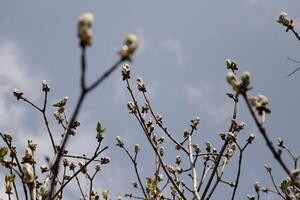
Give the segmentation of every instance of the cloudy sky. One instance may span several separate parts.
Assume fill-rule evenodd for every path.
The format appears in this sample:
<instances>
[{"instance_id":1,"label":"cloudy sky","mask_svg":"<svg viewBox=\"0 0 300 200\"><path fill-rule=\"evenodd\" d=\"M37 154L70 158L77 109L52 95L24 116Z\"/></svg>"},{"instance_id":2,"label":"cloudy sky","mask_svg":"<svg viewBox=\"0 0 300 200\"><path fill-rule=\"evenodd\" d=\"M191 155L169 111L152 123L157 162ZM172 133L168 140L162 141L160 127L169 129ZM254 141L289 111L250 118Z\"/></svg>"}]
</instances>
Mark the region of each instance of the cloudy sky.
<instances>
[{"instance_id":1,"label":"cloudy sky","mask_svg":"<svg viewBox=\"0 0 300 200\"><path fill-rule=\"evenodd\" d=\"M220 149L219 132L226 131L229 125L232 105L225 95L230 89L225 80L226 73L225 58L233 58L239 63L240 71L251 71L253 89L250 93L254 95L261 93L269 97L272 114L267 118L268 130L272 139L282 137L294 152L300 152L298 126L300 109L298 103L300 98L298 85L300 78L300 72L289 78L285 76L299 66L288 60L287 56L300 60L300 44L291 33L286 33L284 28L275 21L280 12L285 11L294 19L296 28L300 31L299 1L266 0L188 1L171 0L161 1L142 1L138 0L126 1L79 1L71 0L46 2L42 0L25 2L1 1L0 10L0 130L11 132L22 152L28 136L37 141L40 147L38 157L41 163L51 150L45 128L42 123L42 117L29 106L15 100L10 94L12 89L16 87L24 91L26 95L39 104L42 102L41 83L43 79L48 80L51 86L49 101L53 103L65 96L70 96L69 109L70 114L79 92L79 59L80 51L76 34L76 25L78 17L83 13L89 11L95 14L93 45L87 51L89 83L95 79L118 58L117 52L126 34L130 32L137 34L141 43L131 66L133 81L138 76L142 76L149 91L149 95L156 112L161 113L169 128L174 131L174 136L181 139L183 131L192 117L199 115L201 120L197 141L202 147L206 140L210 140L216 147ZM114 137L121 135L129 146L140 142L144 157L154 157L139 126L128 113L126 105L129 97L118 70L86 99L79 119L82 123L77 136L72 139L69 149L78 154L91 153L91 146L96 144L94 127L98 120L107 128L105 143L111 147L105 154L113 159L110 166L103 168L96 185L97 189L110 189L113 198L128 191L132 191L133 169L129 160L121 150L114 146ZM272 165L278 173L277 180L283 179L286 175L278 169L256 128L243 102L241 102L237 120L246 122L247 127L240 139L246 138L249 133L257 133L257 141L247 149L238 195L240 200L253 191L253 182L258 179L262 185L272 185L263 167L264 163ZM152 176L153 159L142 159L141 172L143 176ZM73 185L64 199L77 199L79 194ZM219 200L224 191L230 191L225 185L216 190L214 198ZM233 162L226 176L229 180L236 174ZM51 120L57 141L62 130ZM5 199L3 185L0 183L0 196ZM53 109L49 107L49 115L52 119ZM2 169L1 178L6 173ZM274 200L278 197L268 197Z\"/></svg>"}]
</instances>

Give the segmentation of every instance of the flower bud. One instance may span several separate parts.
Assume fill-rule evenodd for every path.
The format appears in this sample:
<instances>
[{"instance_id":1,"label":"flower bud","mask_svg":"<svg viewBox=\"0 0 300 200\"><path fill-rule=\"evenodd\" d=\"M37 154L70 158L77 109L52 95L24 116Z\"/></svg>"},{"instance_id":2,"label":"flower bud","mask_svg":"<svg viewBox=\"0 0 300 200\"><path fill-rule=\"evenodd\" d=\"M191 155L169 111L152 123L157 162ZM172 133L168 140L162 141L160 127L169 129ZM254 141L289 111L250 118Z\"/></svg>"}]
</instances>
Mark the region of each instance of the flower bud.
<instances>
[{"instance_id":1,"label":"flower bud","mask_svg":"<svg viewBox=\"0 0 300 200\"><path fill-rule=\"evenodd\" d=\"M101 167L98 163L95 167L96 172L97 171L100 171L101 169Z\"/></svg>"},{"instance_id":2,"label":"flower bud","mask_svg":"<svg viewBox=\"0 0 300 200\"><path fill-rule=\"evenodd\" d=\"M24 163L22 167L23 175L23 181L26 183L30 183L34 182L35 179L33 167L32 165L28 163Z\"/></svg>"},{"instance_id":3,"label":"flower bud","mask_svg":"<svg viewBox=\"0 0 300 200\"><path fill-rule=\"evenodd\" d=\"M122 148L123 146L124 148L124 143L119 135L118 137L117 135L116 139L117 143L116 141L116 145Z\"/></svg>"},{"instance_id":4,"label":"flower bud","mask_svg":"<svg viewBox=\"0 0 300 200\"><path fill-rule=\"evenodd\" d=\"M250 84L250 80L251 74L247 71L246 71L242 73L241 78L242 83L241 83L244 88L247 89L249 88Z\"/></svg>"},{"instance_id":5,"label":"flower bud","mask_svg":"<svg viewBox=\"0 0 300 200\"><path fill-rule=\"evenodd\" d=\"M260 186L258 181L255 181L254 186L256 192L260 191Z\"/></svg>"},{"instance_id":6,"label":"flower bud","mask_svg":"<svg viewBox=\"0 0 300 200\"><path fill-rule=\"evenodd\" d=\"M138 88L138 90L142 92L146 92L146 89L142 78L140 77L138 77L136 81Z\"/></svg>"},{"instance_id":7,"label":"flower bud","mask_svg":"<svg viewBox=\"0 0 300 200\"><path fill-rule=\"evenodd\" d=\"M135 144L134 146L134 150L136 154L140 152L140 145L139 144Z\"/></svg>"},{"instance_id":8,"label":"flower bud","mask_svg":"<svg viewBox=\"0 0 300 200\"><path fill-rule=\"evenodd\" d=\"M102 192L102 196L104 200L108 200L109 192L109 190L103 190Z\"/></svg>"},{"instance_id":9,"label":"flower bud","mask_svg":"<svg viewBox=\"0 0 300 200\"><path fill-rule=\"evenodd\" d=\"M100 163L103 164L108 164L110 162L110 158L108 157L102 157L104 158L100 158Z\"/></svg>"},{"instance_id":10,"label":"flower bud","mask_svg":"<svg viewBox=\"0 0 300 200\"><path fill-rule=\"evenodd\" d=\"M42 91L47 92L51 91L50 90L50 87L47 81L45 80L43 80L42 83Z\"/></svg>"},{"instance_id":11,"label":"flower bud","mask_svg":"<svg viewBox=\"0 0 300 200\"><path fill-rule=\"evenodd\" d=\"M271 166L265 165L264 164L265 169L269 172L273 171L272 170Z\"/></svg>"},{"instance_id":12,"label":"flower bud","mask_svg":"<svg viewBox=\"0 0 300 200\"><path fill-rule=\"evenodd\" d=\"M197 116L190 121L191 122L190 127L191 125L191 128L196 130L198 125L200 121L200 117L198 116Z\"/></svg>"},{"instance_id":13,"label":"flower bud","mask_svg":"<svg viewBox=\"0 0 300 200\"><path fill-rule=\"evenodd\" d=\"M292 25L292 20L288 19L287 15L288 16L286 12L282 12L278 17L276 21L284 26L288 27Z\"/></svg>"},{"instance_id":14,"label":"flower bud","mask_svg":"<svg viewBox=\"0 0 300 200\"><path fill-rule=\"evenodd\" d=\"M92 28L92 24L94 20L94 15L91 13L88 12L80 16L79 21L78 19L77 33L80 40L80 45L84 46L87 45L91 45L92 41L92 34L93 36Z\"/></svg>"},{"instance_id":15,"label":"flower bud","mask_svg":"<svg viewBox=\"0 0 300 200\"><path fill-rule=\"evenodd\" d=\"M254 134L250 134L247 140L247 141L251 144L255 138L255 135Z\"/></svg>"},{"instance_id":16,"label":"flower bud","mask_svg":"<svg viewBox=\"0 0 300 200\"><path fill-rule=\"evenodd\" d=\"M192 147L197 155L199 153L201 152L200 149L199 145L195 143L193 145L192 143Z\"/></svg>"},{"instance_id":17,"label":"flower bud","mask_svg":"<svg viewBox=\"0 0 300 200\"><path fill-rule=\"evenodd\" d=\"M226 78L228 83L232 86L234 90L238 90L236 89L238 88L240 84L237 79L235 74L231 71L230 70L227 74Z\"/></svg>"},{"instance_id":18,"label":"flower bud","mask_svg":"<svg viewBox=\"0 0 300 200\"><path fill-rule=\"evenodd\" d=\"M129 113L135 113L136 111L136 106L134 102L130 101L127 103L127 107L129 111Z\"/></svg>"},{"instance_id":19,"label":"flower bud","mask_svg":"<svg viewBox=\"0 0 300 200\"><path fill-rule=\"evenodd\" d=\"M284 142L281 138L277 138L277 145L280 147L284 147Z\"/></svg>"},{"instance_id":20,"label":"flower bud","mask_svg":"<svg viewBox=\"0 0 300 200\"><path fill-rule=\"evenodd\" d=\"M165 147L161 147L160 146L159 151L160 156L164 156L164 151L165 153L164 148Z\"/></svg>"},{"instance_id":21,"label":"flower bud","mask_svg":"<svg viewBox=\"0 0 300 200\"><path fill-rule=\"evenodd\" d=\"M235 70L238 70L237 64L234 60L228 59L226 59L225 62L227 66L227 69L231 69L233 73Z\"/></svg>"},{"instance_id":22,"label":"flower bud","mask_svg":"<svg viewBox=\"0 0 300 200\"><path fill-rule=\"evenodd\" d=\"M130 79L130 71L129 64L125 63L123 66L121 71L122 73L123 80Z\"/></svg>"},{"instance_id":23,"label":"flower bud","mask_svg":"<svg viewBox=\"0 0 300 200\"><path fill-rule=\"evenodd\" d=\"M176 155L176 159L175 163L178 165L182 162L181 158L182 157L178 155L177 157Z\"/></svg>"},{"instance_id":24,"label":"flower bud","mask_svg":"<svg viewBox=\"0 0 300 200\"><path fill-rule=\"evenodd\" d=\"M138 46L138 39L136 35L132 34L128 34L122 46L120 51L119 52L119 53L122 57L126 59L130 59L130 57L135 51Z\"/></svg>"},{"instance_id":25,"label":"flower bud","mask_svg":"<svg viewBox=\"0 0 300 200\"><path fill-rule=\"evenodd\" d=\"M19 91L16 87L15 90L14 88L12 94L13 92L13 97L14 95L17 99L18 100L22 98L23 92Z\"/></svg>"}]
</instances>

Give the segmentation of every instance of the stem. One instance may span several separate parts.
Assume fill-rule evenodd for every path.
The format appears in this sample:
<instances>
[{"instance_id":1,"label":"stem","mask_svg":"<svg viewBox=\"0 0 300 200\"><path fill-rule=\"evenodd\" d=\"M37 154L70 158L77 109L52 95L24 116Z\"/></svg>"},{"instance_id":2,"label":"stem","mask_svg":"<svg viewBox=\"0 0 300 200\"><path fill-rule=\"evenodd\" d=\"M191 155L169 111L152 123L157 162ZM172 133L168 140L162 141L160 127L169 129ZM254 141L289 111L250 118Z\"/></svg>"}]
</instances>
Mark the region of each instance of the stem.
<instances>
[{"instance_id":1,"label":"stem","mask_svg":"<svg viewBox=\"0 0 300 200\"><path fill-rule=\"evenodd\" d=\"M237 189L239 182L240 175L241 171L242 162L243 154L243 150L240 149L239 159L238 164L238 170L235 182L234 191L233 189L232 198L230 199L234 200Z\"/></svg>"},{"instance_id":2,"label":"stem","mask_svg":"<svg viewBox=\"0 0 300 200\"><path fill-rule=\"evenodd\" d=\"M300 41L300 37L298 33L294 30L294 27L289 30L293 30L292 31L298 40Z\"/></svg>"},{"instance_id":3,"label":"stem","mask_svg":"<svg viewBox=\"0 0 300 200\"><path fill-rule=\"evenodd\" d=\"M48 134L50 138L51 142L54 152L55 153L57 152L56 149L54 140L52 132L51 132L48 120L46 114L47 101L48 97L48 92L46 89L45 93L44 102L43 109L41 110L43 117L48 133Z\"/></svg>"},{"instance_id":4,"label":"stem","mask_svg":"<svg viewBox=\"0 0 300 200\"><path fill-rule=\"evenodd\" d=\"M276 184L273 176L271 171L268 170L268 172L271 178L272 182L273 185L277 193L281 198L285 199L285 198L281 193L278 188Z\"/></svg>"}]
</instances>

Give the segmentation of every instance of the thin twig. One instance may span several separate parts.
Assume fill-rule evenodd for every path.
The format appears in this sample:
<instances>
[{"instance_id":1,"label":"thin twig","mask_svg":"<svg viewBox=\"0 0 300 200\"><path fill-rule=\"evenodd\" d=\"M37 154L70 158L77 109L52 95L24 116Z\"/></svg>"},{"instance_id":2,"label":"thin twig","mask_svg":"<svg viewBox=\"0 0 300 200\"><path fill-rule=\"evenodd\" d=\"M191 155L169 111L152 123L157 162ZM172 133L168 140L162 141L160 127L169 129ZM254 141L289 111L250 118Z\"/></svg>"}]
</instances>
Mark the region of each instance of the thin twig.
<instances>
[{"instance_id":1,"label":"thin twig","mask_svg":"<svg viewBox=\"0 0 300 200\"><path fill-rule=\"evenodd\" d=\"M178 145L188 156L189 154L188 150L185 149L182 144L181 144L175 139L173 137L167 130L167 128L163 126L163 125L156 117L153 110L149 100L146 95L145 92L142 92L145 100L147 103L149 107L150 112L153 117L158 125L165 133L176 145Z\"/></svg>"},{"instance_id":2,"label":"thin twig","mask_svg":"<svg viewBox=\"0 0 300 200\"><path fill-rule=\"evenodd\" d=\"M65 155L62 155L62 157L72 158L76 159L89 160L92 158L86 158L88 157L79 156L67 155L63 154ZM101 160L98 159L96 159L92 161L98 162Z\"/></svg>"},{"instance_id":3,"label":"thin twig","mask_svg":"<svg viewBox=\"0 0 300 200\"><path fill-rule=\"evenodd\" d=\"M145 133L146 137L151 145L152 148L156 154L163 169L168 178L169 179L176 190L183 199L186 200L186 198L183 193L173 179L166 168L165 164L163 160L158 151L156 146L150 137L150 134L147 129L142 116L139 109L137 102L134 96L128 80L126 78L127 88L129 91L133 101L136 107L137 115L135 112L134 114L136 118L139 122Z\"/></svg>"},{"instance_id":4,"label":"thin twig","mask_svg":"<svg viewBox=\"0 0 300 200\"><path fill-rule=\"evenodd\" d=\"M202 173L198 187L198 190L197 191L199 192L204 181L204 178L206 177L204 177L206 170L208 160L205 160L204 165L202 172Z\"/></svg>"},{"instance_id":5,"label":"thin twig","mask_svg":"<svg viewBox=\"0 0 300 200\"><path fill-rule=\"evenodd\" d=\"M81 194L84 199L85 200L85 196L82 189L80 182L76 174L75 177L75 178L78 186ZM76 173L74 169L73 171L74 175Z\"/></svg>"},{"instance_id":6,"label":"thin twig","mask_svg":"<svg viewBox=\"0 0 300 200\"><path fill-rule=\"evenodd\" d=\"M285 199L285 198L281 193L277 186L271 171L269 170L267 170L271 178L272 183L274 188L275 188L276 192L281 198Z\"/></svg>"},{"instance_id":7,"label":"thin twig","mask_svg":"<svg viewBox=\"0 0 300 200\"><path fill-rule=\"evenodd\" d=\"M133 158L125 146L121 146L122 150L123 148L124 150L130 159L133 164L135 171L140 187L145 198L147 200L150 198L148 197L143 185L138 171L136 157L135 155L135 158Z\"/></svg>"},{"instance_id":8,"label":"thin twig","mask_svg":"<svg viewBox=\"0 0 300 200\"><path fill-rule=\"evenodd\" d=\"M240 154L239 155L238 165L238 169L236 178L234 187L232 195L232 198L230 199L234 200L236 192L238 187L240 176L242 164L243 154L243 152L246 147L249 143L248 141L247 144L243 147L245 148L240 148L239 144L238 146Z\"/></svg>"},{"instance_id":9,"label":"thin twig","mask_svg":"<svg viewBox=\"0 0 300 200\"><path fill-rule=\"evenodd\" d=\"M227 146L228 142L228 140L226 139L221 149L217 158L217 161L215 162L213 170L206 186L204 190L202 195L201 200L204 200L207 193L217 170L219 164L221 160L223 154ZM230 132L232 131L234 122L233 122L236 117L237 110L238 98L238 94L236 94L235 97L234 102L233 119L230 126L229 131Z\"/></svg>"},{"instance_id":10,"label":"thin twig","mask_svg":"<svg viewBox=\"0 0 300 200\"><path fill-rule=\"evenodd\" d=\"M300 41L300 37L298 33L295 31L294 27L290 28L291 31L292 29L292 31L298 40Z\"/></svg>"},{"instance_id":11,"label":"thin twig","mask_svg":"<svg viewBox=\"0 0 300 200\"><path fill-rule=\"evenodd\" d=\"M97 157L104 151L109 148L107 147L109 146L106 146L95 155L90 159L92 160L87 161L77 172L73 174L74 175L70 177L60 188L51 198L52 200L55 199L55 198L64 188L72 179L76 176L87 166Z\"/></svg>"}]
</instances>

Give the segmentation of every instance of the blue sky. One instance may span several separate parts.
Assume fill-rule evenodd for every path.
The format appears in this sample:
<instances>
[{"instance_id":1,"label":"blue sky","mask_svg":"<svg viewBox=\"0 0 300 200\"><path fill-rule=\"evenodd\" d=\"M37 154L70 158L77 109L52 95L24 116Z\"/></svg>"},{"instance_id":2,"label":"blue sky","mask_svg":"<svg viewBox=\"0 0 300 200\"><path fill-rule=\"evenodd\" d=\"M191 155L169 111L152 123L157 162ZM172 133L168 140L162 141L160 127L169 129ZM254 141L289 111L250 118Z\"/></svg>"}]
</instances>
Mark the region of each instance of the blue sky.
<instances>
[{"instance_id":1,"label":"blue sky","mask_svg":"<svg viewBox=\"0 0 300 200\"><path fill-rule=\"evenodd\" d=\"M287 60L287 56L300 60L299 52L300 44L291 33L285 33L285 29L275 21L280 12L286 11L295 22L296 30L300 30L299 1L266 0L214 1L115 1L25 1L24 2L10 1L1 1L0 14L0 96L0 131L9 131L15 136L18 144L24 146L26 137L32 137L41 144L39 159L43 163L44 155L51 149L47 145L48 140L40 115L27 106L11 97L10 90L16 87L21 89L36 102L41 102L40 84L43 79L48 80L51 87L50 102L55 102L66 95L70 98L69 113L79 93L79 59L80 51L76 34L76 25L78 17L83 13L89 11L95 14L93 46L87 50L88 78L90 82L95 79L118 58L117 52L126 34L130 32L137 34L140 40L140 44L131 67L133 80L138 76L142 76L149 91L152 103L156 111L162 114L169 128L175 132L176 137L180 138L190 119L198 114L201 118L198 141L202 146L208 139L219 148L218 134L229 127L232 105L225 95L230 89L225 80L226 73L225 58L234 58L239 64L241 72L247 70L251 72L253 89L250 93L254 95L261 93L269 97L272 113L267 120L268 130L271 138L283 137L295 152L300 152L298 126L300 109L298 104L300 96L298 88L300 73L289 78L285 76L299 66ZM131 145L139 143L144 147L141 153L145 156L153 155L138 125L128 113L126 105L129 96L119 70L87 98L79 118L83 125L79 128L79 133L70 144L70 148L77 153L89 152L94 136L94 126L98 120L107 128L106 144L112 145L106 154L113 158L110 167L104 167L99 179L98 189L111 189L113 197L132 191L130 184L133 179L133 170L128 159L122 151L113 145L115 136L120 135ZM244 172L238 194L239 198L244 198L247 193L253 192L253 182L258 179L262 184L271 185L263 166L267 163L277 167L256 128L243 102L241 101L238 120L247 122L247 129L243 132L245 139L249 133L256 133L257 139L247 151L243 167ZM150 161L141 160L147 164L141 166L143 176L151 176ZM226 187L220 187L213 198L217 199L226 191ZM228 169L228 177L235 175L235 167ZM70 193L66 199L77 198L79 194ZM279 169L277 179L281 180L285 175ZM49 116L55 110L50 107ZM58 138L61 130L56 128ZM55 128L55 120L50 121ZM1 193L3 189L0 183Z\"/></svg>"}]
</instances>

